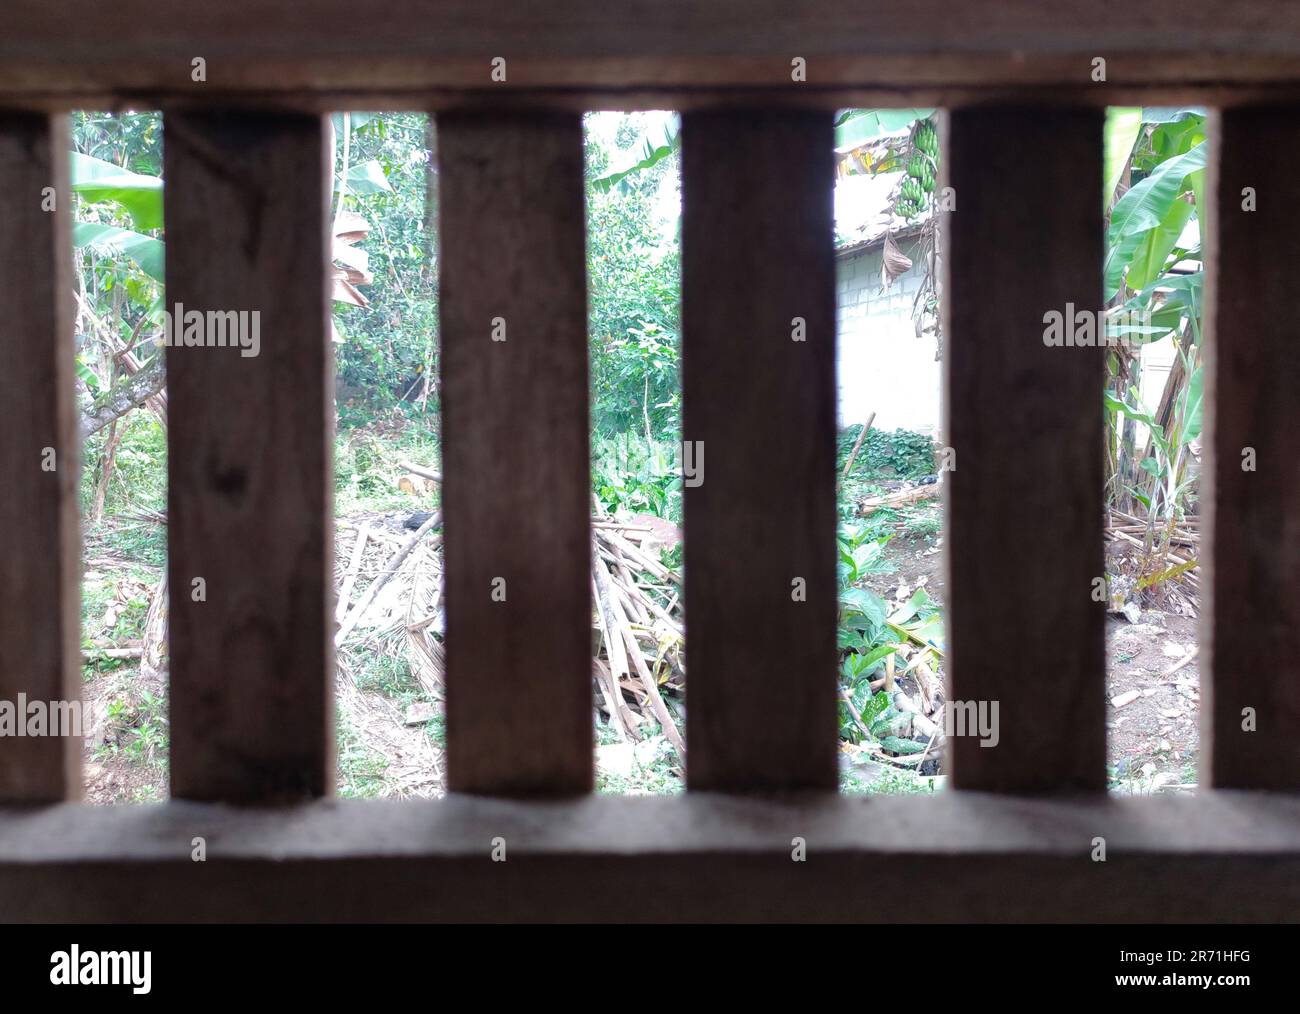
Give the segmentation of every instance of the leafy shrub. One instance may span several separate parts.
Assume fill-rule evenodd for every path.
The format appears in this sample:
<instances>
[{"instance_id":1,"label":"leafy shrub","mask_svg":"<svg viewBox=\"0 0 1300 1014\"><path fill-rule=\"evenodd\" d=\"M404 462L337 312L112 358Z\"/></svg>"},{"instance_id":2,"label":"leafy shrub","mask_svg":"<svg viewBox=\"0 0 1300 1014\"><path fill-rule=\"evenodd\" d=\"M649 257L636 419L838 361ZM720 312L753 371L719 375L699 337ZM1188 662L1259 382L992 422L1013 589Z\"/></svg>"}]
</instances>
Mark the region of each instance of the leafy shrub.
<instances>
[{"instance_id":1,"label":"leafy shrub","mask_svg":"<svg viewBox=\"0 0 1300 1014\"><path fill-rule=\"evenodd\" d=\"M900 429L889 433L871 429L855 457L852 475L860 479L877 478L917 479L935 472L935 447L933 439L926 434ZM838 436L839 465L841 472L861 430L860 425L845 429Z\"/></svg>"}]
</instances>

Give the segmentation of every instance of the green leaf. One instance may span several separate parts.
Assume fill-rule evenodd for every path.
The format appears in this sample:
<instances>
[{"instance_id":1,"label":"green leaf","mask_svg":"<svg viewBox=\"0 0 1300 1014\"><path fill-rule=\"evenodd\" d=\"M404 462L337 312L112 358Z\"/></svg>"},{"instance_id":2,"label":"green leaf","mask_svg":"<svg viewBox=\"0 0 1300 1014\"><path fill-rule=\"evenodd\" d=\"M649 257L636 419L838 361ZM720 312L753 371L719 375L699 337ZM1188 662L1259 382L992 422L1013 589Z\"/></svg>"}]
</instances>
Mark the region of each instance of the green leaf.
<instances>
[{"instance_id":1,"label":"green leaf","mask_svg":"<svg viewBox=\"0 0 1300 1014\"><path fill-rule=\"evenodd\" d=\"M348 192L354 194L371 194L383 192L392 192L392 188L389 184L382 165L378 160L371 160L350 166L347 176L347 184ZM340 188L336 182L335 193Z\"/></svg>"},{"instance_id":2,"label":"green leaf","mask_svg":"<svg viewBox=\"0 0 1300 1014\"><path fill-rule=\"evenodd\" d=\"M1110 299L1120 288L1126 268L1148 231L1161 225L1174 202L1184 190L1184 181L1188 175L1206 166L1207 145L1202 142L1187 152L1158 164L1149 176L1133 186L1114 206L1108 237L1105 270L1106 299Z\"/></svg>"},{"instance_id":3,"label":"green leaf","mask_svg":"<svg viewBox=\"0 0 1300 1014\"><path fill-rule=\"evenodd\" d=\"M1208 234L1208 217L1205 213L1206 205L1206 170L1200 170L1188 175L1185 183L1193 192L1201 246L1202 250L1209 249L1210 238Z\"/></svg>"},{"instance_id":4,"label":"green leaf","mask_svg":"<svg viewBox=\"0 0 1300 1014\"><path fill-rule=\"evenodd\" d=\"M1194 211L1193 205L1186 200L1176 199L1171 205L1167 214L1159 225L1145 234L1131 258L1125 283L1132 289L1143 289L1154 282L1163 272L1168 258Z\"/></svg>"},{"instance_id":5,"label":"green leaf","mask_svg":"<svg viewBox=\"0 0 1300 1014\"><path fill-rule=\"evenodd\" d=\"M848 110L837 119L835 126L835 148L839 150L852 148L881 136L909 128L914 121L932 116L935 109L921 108L903 108L899 109L874 109Z\"/></svg>"},{"instance_id":6,"label":"green leaf","mask_svg":"<svg viewBox=\"0 0 1300 1014\"><path fill-rule=\"evenodd\" d=\"M861 671L869 671L890 655L895 653L900 646L894 642L877 646L864 654L859 655Z\"/></svg>"},{"instance_id":7,"label":"green leaf","mask_svg":"<svg viewBox=\"0 0 1300 1014\"><path fill-rule=\"evenodd\" d=\"M882 715L886 712L890 705L889 695L882 690L871 696L864 706L860 706L859 710L865 724L869 726Z\"/></svg>"},{"instance_id":8,"label":"green leaf","mask_svg":"<svg viewBox=\"0 0 1300 1014\"><path fill-rule=\"evenodd\" d=\"M1163 122L1152 131L1150 142L1151 153L1154 157L1153 165L1185 152L1195 145L1205 141L1205 116L1192 114L1178 120Z\"/></svg>"},{"instance_id":9,"label":"green leaf","mask_svg":"<svg viewBox=\"0 0 1300 1014\"><path fill-rule=\"evenodd\" d=\"M1143 107L1141 111L1143 123L1157 124L1178 122L1195 117L1204 118L1206 111L1204 107Z\"/></svg>"},{"instance_id":10,"label":"green leaf","mask_svg":"<svg viewBox=\"0 0 1300 1014\"><path fill-rule=\"evenodd\" d=\"M158 230L163 224L163 182L161 178L134 173L108 162L73 151L71 155L71 189L89 203L115 202L126 211L137 230Z\"/></svg>"},{"instance_id":11,"label":"green leaf","mask_svg":"<svg viewBox=\"0 0 1300 1014\"><path fill-rule=\"evenodd\" d=\"M85 363L79 355L75 360L75 368L78 375L87 385L90 390L94 393L98 393L101 387L100 381L98 377Z\"/></svg>"},{"instance_id":12,"label":"green leaf","mask_svg":"<svg viewBox=\"0 0 1300 1014\"><path fill-rule=\"evenodd\" d=\"M1108 107L1104 129L1105 175L1103 195L1103 210L1108 210L1123 172L1131 157L1134 144L1141 130L1144 112L1139 108L1125 107Z\"/></svg>"},{"instance_id":13,"label":"green leaf","mask_svg":"<svg viewBox=\"0 0 1300 1014\"><path fill-rule=\"evenodd\" d=\"M592 180L591 184L597 192L607 192L633 174L649 169L664 159L669 157L680 149L680 129L678 121L674 118L648 131L642 138L639 146L634 147L633 162L618 170Z\"/></svg>"},{"instance_id":14,"label":"green leaf","mask_svg":"<svg viewBox=\"0 0 1300 1014\"><path fill-rule=\"evenodd\" d=\"M1186 442L1191 442L1201 433L1203 421L1202 414L1203 379L1202 367L1198 366L1192 374L1188 382L1186 405L1183 414L1184 419L1182 439Z\"/></svg>"},{"instance_id":15,"label":"green leaf","mask_svg":"<svg viewBox=\"0 0 1300 1014\"><path fill-rule=\"evenodd\" d=\"M73 240L75 248L90 247L103 256L111 258L127 257L134 261L146 274L160 283L164 283L164 245L162 241L133 231L97 223L75 222L73 228Z\"/></svg>"},{"instance_id":16,"label":"green leaf","mask_svg":"<svg viewBox=\"0 0 1300 1014\"><path fill-rule=\"evenodd\" d=\"M886 616L886 607L883 599L878 595L868 590L856 588L847 588L840 593L840 605L846 614L859 614L875 628L884 624Z\"/></svg>"},{"instance_id":17,"label":"green leaf","mask_svg":"<svg viewBox=\"0 0 1300 1014\"><path fill-rule=\"evenodd\" d=\"M926 748L926 744L891 735L884 737L881 741L881 747L893 753L903 755L910 755L922 753Z\"/></svg>"}]
</instances>

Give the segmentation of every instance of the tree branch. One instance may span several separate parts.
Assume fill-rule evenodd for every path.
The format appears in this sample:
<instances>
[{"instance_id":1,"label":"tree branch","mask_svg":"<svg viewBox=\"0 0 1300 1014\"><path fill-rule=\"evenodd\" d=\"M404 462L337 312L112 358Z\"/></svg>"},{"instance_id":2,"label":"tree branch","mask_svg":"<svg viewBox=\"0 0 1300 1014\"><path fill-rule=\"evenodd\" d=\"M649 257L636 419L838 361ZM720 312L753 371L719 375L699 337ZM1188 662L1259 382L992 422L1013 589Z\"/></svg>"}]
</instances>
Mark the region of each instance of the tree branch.
<instances>
[{"instance_id":1,"label":"tree branch","mask_svg":"<svg viewBox=\"0 0 1300 1014\"><path fill-rule=\"evenodd\" d=\"M166 379L164 355L160 352L137 372L120 380L113 388L99 398L81 414L80 427L83 440L127 413L161 391L165 385Z\"/></svg>"}]
</instances>

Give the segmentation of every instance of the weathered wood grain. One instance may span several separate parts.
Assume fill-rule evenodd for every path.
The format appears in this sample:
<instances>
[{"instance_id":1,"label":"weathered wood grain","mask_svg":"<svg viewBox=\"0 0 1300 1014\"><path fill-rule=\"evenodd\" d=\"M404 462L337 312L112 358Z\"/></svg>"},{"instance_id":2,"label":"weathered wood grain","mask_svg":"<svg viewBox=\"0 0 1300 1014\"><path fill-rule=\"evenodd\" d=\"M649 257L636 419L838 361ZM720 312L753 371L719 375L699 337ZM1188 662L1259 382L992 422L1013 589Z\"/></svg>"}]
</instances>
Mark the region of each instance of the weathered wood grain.
<instances>
[{"instance_id":1,"label":"weathered wood grain","mask_svg":"<svg viewBox=\"0 0 1300 1014\"><path fill-rule=\"evenodd\" d=\"M1151 0L1117 18L1099 16L1093 0L966 0L874 0L868 3L811 0L795 5L778 0L561 0L542 6L483 0L397 0L367 12L364 34L343 39L338 28L355 19L355 6L343 0L300 0L292 5L236 0L202 6L185 0L118 0L108 5L86 5L75 0L9 0L0 48L0 92L35 98L53 95L72 102L111 95L123 99L153 91L208 97L237 93L424 93L435 101L468 88L500 93L522 88L617 90L789 85L794 58L807 60L806 88L857 86L887 90L956 85L1072 86L1085 101L1113 102L1123 86L1196 81L1209 83L1300 82L1300 10L1268 0ZM1092 59L1106 59L1106 82L1094 84ZM507 60L506 80L493 82L491 60ZM194 80L193 59L206 60L204 80Z\"/></svg>"},{"instance_id":2,"label":"weathered wood grain","mask_svg":"<svg viewBox=\"0 0 1300 1014\"><path fill-rule=\"evenodd\" d=\"M1046 315L1054 311L1068 318L1100 310L1102 247L1101 113L1074 109L975 108L950 112L944 163L957 208L944 219L945 441L955 452L955 469L947 472L948 660L949 705L983 708L991 735L956 735L947 739L954 787L1016 793L1100 789L1105 785L1104 674L1104 593L1098 602L1094 583L1104 575L1101 531L1103 482L1102 390L1105 349L1097 347L1056 347L1045 344Z\"/></svg>"},{"instance_id":3,"label":"weathered wood grain","mask_svg":"<svg viewBox=\"0 0 1300 1014\"><path fill-rule=\"evenodd\" d=\"M453 790L497 794L589 792L593 778L589 503L590 499L585 239L581 119L575 114L445 116L438 121L439 170L444 509L446 602L448 786Z\"/></svg>"},{"instance_id":4,"label":"weathered wood grain","mask_svg":"<svg viewBox=\"0 0 1300 1014\"><path fill-rule=\"evenodd\" d=\"M1293 219L1300 183L1288 165L1288 155L1300 150L1300 106L1267 106L1224 111L1211 125L1209 294L1207 300L1207 412L1212 482L1207 498L1210 596L1203 615L1209 662L1202 700L1206 753L1204 768L1213 786L1300 790L1300 447L1300 360L1293 323L1295 287L1289 266L1300 261L1300 239Z\"/></svg>"},{"instance_id":5,"label":"weathered wood grain","mask_svg":"<svg viewBox=\"0 0 1300 1014\"><path fill-rule=\"evenodd\" d=\"M63 705L80 709L79 607L80 555L77 508L80 439L75 425L73 360L70 213L67 154L70 143L65 118L0 112L0 350L0 533L6 543L0 573L0 708L13 709L9 719L28 728L20 694L62 725ZM0 727L0 800L55 800L79 795L81 736L17 736L17 724L6 732Z\"/></svg>"},{"instance_id":6,"label":"weathered wood grain","mask_svg":"<svg viewBox=\"0 0 1300 1014\"><path fill-rule=\"evenodd\" d=\"M434 801L342 801L267 811L185 803L106 808L66 805L35 812L0 810L0 911L8 921L444 921L517 922L869 921L887 910L897 922L1272 922L1300 920L1300 797L1208 791L1194 798L1094 799L1086 802L1011 798L956 791L928 797L843 798L828 794L768 801L694 792L671 798L590 798L574 801L525 802L456 796ZM207 862L193 863L190 842L196 834L207 840ZM795 837L805 841L806 862L791 861ZM1106 862L1094 861L1095 837L1106 839ZM506 862L493 862L494 839L503 839Z\"/></svg>"},{"instance_id":7,"label":"weathered wood grain","mask_svg":"<svg viewBox=\"0 0 1300 1014\"><path fill-rule=\"evenodd\" d=\"M171 787L173 795L192 799L256 802L328 794L334 786L331 521L332 352L328 336L326 227L329 173L321 120L317 116L167 113L164 121L168 308L202 312L243 311L260 313L260 348L178 346L168 348L169 545L171 660ZM204 583L205 600L195 601L198 580Z\"/></svg>"},{"instance_id":8,"label":"weathered wood grain","mask_svg":"<svg viewBox=\"0 0 1300 1014\"><path fill-rule=\"evenodd\" d=\"M833 245L831 117L827 114L719 111L687 114L683 123L683 281L682 373L685 494L685 611L689 665L687 720L688 783L692 788L742 791L833 787L837 781L836 657L835 364L836 331Z\"/></svg>"}]
</instances>

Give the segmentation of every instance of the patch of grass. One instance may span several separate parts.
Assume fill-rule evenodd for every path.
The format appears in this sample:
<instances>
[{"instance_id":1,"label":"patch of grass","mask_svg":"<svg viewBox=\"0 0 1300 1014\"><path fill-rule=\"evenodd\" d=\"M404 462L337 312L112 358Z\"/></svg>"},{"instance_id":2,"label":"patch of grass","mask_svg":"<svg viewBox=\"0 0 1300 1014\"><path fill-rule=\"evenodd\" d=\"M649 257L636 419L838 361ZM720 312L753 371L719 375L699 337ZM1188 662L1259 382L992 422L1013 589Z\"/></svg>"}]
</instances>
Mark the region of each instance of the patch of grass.
<instances>
[{"instance_id":1,"label":"patch of grass","mask_svg":"<svg viewBox=\"0 0 1300 1014\"><path fill-rule=\"evenodd\" d=\"M159 569L166 565L167 553L167 536L166 525L159 522L130 519L121 520L107 519L99 522L85 522L85 537L88 556L113 556L130 563L140 564Z\"/></svg>"},{"instance_id":2,"label":"patch of grass","mask_svg":"<svg viewBox=\"0 0 1300 1014\"><path fill-rule=\"evenodd\" d=\"M873 795L932 794L942 789L945 780L944 776L924 776L902 769L882 765L882 770L868 774L850 765L841 765L840 793L858 795L869 794Z\"/></svg>"},{"instance_id":3,"label":"patch of grass","mask_svg":"<svg viewBox=\"0 0 1300 1014\"><path fill-rule=\"evenodd\" d=\"M104 516L111 516L139 509L165 510L167 490L166 472L167 462L167 438L159 422L149 411L134 410L116 422L122 435L114 457L114 465L104 499ZM109 430L105 428L90 437L86 442L84 460L95 465L82 472L79 494L83 516L89 513L101 474L102 452L108 439Z\"/></svg>"},{"instance_id":4,"label":"patch of grass","mask_svg":"<svg viewBox=\"0 0 1300 1014\"><path fill-rule=\"evenodd\" d=\"M354 730L345 714L340 710L337 715L336 733L338 761L338 795L343 798L374 798L383 795L388 761L384 756L366 746Z\"/></svg>"},{"instance_id":5,"label":"patch of grass","mask_svg":"<svg viewBox=\"0 0 1300 1014\"><path fill-rule=\"evenodd\" d=\"M441 750L445 750L446 744L445 712L439 712L436 716L424 723L423 729L425 734L433 745Z\"/></svg>"},{"instance_id":6,"label":"patch of grass","mask_svg":"<svg viewBox=\"0 0 1300 1014\"><path fill-rule=\"evenodd\" d=\"M110 755L123 756L132 763L154 768L165 768L169 751L169 724L165 697L141 689L138 695L127 693L113 699L107 707L107 720L110 730L117 730L97 751L97 757L102 758Z\"/></svg>"},{"instance_id":7,"label":"patch of grass","mask_svg":"<svg viewBox=\"0 0 1300 1014\"><path fill-rule=\"evenodd\" d=\"M902 513L903 533L912 538L930 538L939 534L942 530L942 515L939 507L926 507L906 511Z\"/></svg>"},{"instance_id":8,"label":"patch of grass","mask_svg":"<svg viewBox=\"0 0 1300 1014\"><path fill-rule=\"evenodd\" d=\"M641 727L646 738L635 746L635 761L630 774L602 771L598 765L595 779L597 792L615 795L669 795L684 792L685 785L675 771L676 756L670 744L660 733L656 723L647 723ZM607 725L597 724L597 736L602 747L619 742Z\"/></svg>"},{"instance_id":9,"label":"patch of grass","mask_svg":"<svg viewBox=\"0 0 1300 1014\"><path fill-rule=\"evenodd\" d=\"M595 780L597 792L612 795L675 795L685 791L684 783L672 772L671 767L666 761L646 767L638 766L631 776L607 774L598 771Z\"/></svg>"},{"instance_id":10,"label":"patch of grass","mask_svg":"<svg viewBox=\"0 0 1300 1014\"><path fill-rule=\"evenodd\" d=\"M335 439L335 511L339 516L366 510L387 511L436 509L439 499L438 491L413 495L398 488L397 482L404 473L399 462L406 461L437 470L440 462L439 442L430 428L412 424L405 424L380 431L375 428L342 430Z\"/></svg>"},{"instance_id":11,"label":"patch of grass","mask_svg":"<svg viewBox=\"0 0 1300 1014\"><path fill-rule=\"evenodd\" d=\"M120 646L130 641L142 638L149 608L149 599L138 589L154 586L158 574L139 567L127 567L113 572L92 571L83 579L81 599L81 647L89 656L82 666L83 679L89 680L100 674L115 672L133 665L134 660L111 658L96 653L96 646ZM111 605L119 600L119 592L124 587L130 589L132 597L128 599L111 627L105 627L102 622Z\"/></svg>"},{"instance_id":12,"label":"patch of grass","mask_svg":"<svg viewBox=\"0 0 1300 1014\"><path fill-rule=\"evenodd\" d=\"M381 693L406 705L423 699L427 696L413 673L409 660L404 655L399 657L383 654L351 652L348 661L354 672L357 687L364 692Z\"/></svg>"}]
</instances>

